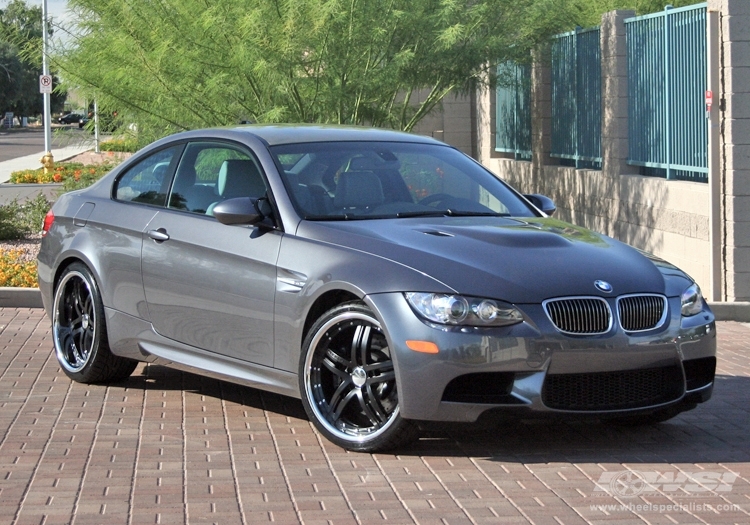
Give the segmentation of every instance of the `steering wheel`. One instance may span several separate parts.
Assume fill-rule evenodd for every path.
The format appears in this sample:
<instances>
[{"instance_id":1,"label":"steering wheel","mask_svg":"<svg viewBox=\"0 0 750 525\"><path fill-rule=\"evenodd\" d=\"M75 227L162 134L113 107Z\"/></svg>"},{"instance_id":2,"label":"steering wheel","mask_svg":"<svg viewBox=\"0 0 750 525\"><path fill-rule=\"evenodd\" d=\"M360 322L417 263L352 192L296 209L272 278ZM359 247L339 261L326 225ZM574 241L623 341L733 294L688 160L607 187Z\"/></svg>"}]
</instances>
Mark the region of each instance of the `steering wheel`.
<instances>
[{"instance_id":1,"label":"steering wheel","mask_svg":"<svg viewBox=\"0 0 750 525\"><path fill-rule=\"evenodd\" d=\"M425 205L425 206L440 202L452 200L455 198L449 194L443 193L437 193L428 196L420 200L416 203L420 205Z\"/></svg>"}]
</instances>

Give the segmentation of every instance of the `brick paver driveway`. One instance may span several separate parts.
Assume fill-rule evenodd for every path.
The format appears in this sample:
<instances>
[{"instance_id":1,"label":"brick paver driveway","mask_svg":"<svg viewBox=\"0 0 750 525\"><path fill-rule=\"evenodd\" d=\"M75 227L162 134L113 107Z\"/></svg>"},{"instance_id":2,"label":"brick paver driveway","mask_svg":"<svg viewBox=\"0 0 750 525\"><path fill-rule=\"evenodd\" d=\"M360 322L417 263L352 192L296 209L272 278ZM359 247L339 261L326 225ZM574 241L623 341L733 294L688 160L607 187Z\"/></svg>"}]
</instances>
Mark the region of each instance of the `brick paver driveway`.
<instances>
[{"instance_id":1,"label":"brick paver driveway","mask_svg":"<svg viewBox=\"0 0 750 525\"><path fill-rule=\"evenodd\" d=\"M41 310L0 309L0 524L95 524L206 523L403 524L522 523L568 525L614 521L619 524L750 524L750 328L734 323L719 323L719 372L712 401L666 424L640 429L576 423L508 423L496 425L446 425L430 429L416 446L390 454L347 453L320 438L306 421L300 401L160 367L141 365L128 381L114 385L83 385L71 382L59 369L51 351L49 322Z\"/></svg>"}]
</instances>

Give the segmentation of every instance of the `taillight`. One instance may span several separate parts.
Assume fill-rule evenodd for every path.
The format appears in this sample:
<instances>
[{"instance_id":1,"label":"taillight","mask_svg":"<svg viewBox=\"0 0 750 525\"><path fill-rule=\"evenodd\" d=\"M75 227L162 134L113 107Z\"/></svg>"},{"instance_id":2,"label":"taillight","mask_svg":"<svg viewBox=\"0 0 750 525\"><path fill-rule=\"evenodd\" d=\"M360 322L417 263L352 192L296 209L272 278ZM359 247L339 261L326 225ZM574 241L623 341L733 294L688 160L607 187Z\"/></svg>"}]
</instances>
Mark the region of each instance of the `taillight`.
<instances>
[{"instance_id":1,"label":"taillight","mask_svg":"<svg viewBox=\"0 0 750 525\"><path fill-rule=\"evenodd\" d=\"M50 209L45 216L43 224L42 236L46 236L46 235L50 229L54 221L55 217L53 211Z\"/></svg>"}]
</instances>

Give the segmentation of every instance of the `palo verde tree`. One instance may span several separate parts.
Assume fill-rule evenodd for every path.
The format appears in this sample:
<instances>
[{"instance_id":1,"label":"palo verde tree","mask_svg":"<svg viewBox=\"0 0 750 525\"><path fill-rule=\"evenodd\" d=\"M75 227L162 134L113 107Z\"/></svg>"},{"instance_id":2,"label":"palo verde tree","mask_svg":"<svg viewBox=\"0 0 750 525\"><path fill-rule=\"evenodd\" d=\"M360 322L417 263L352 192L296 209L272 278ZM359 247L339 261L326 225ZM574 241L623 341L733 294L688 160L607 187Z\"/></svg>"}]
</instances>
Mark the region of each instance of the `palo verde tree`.
<instances>
[{"instance_id":1,"label":"palo verde tree","mask_svg":"<svg viewBox=\"0 0 750 525\"><path fill-rule=\"evenodd\" d=\"M599 25L602 13L618 9L623 9L634 10L638 16L665 10L665 5L670 5L675 8L691 5L701 2L705 0L576 0L579 13L577 17L579 25L586 27Z\"/></svg>"},{"instance_id":2,"label":"palo verde tree","mask_svg":"<svg viewBox=\"0 0 750 525\"><path fill-rule=\"evenodd\" d=\"M486 74L488 63L528 56L529 50L554 32L571 27L570 0L127 0L68 0L81 23L68 40L69 46L56 57L56 64L71 83L98 96L100 105L135 122L140 130L152 130L158 135L182 129L237 123L241 121L363 124L409 130L452 90L466 89Z\"/></svg>"}]
</instances>

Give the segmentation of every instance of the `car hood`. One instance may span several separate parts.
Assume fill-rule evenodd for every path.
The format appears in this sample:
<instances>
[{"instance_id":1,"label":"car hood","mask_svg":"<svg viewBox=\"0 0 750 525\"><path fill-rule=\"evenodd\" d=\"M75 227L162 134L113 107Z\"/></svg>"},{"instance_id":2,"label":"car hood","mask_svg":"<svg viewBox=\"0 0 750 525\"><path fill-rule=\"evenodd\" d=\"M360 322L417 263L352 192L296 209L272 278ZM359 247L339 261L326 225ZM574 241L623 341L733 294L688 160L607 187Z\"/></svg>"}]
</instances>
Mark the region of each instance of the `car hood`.
<instances>
[{"instance_id":1,"label":"car hood","mask_svg":"<svg viewBox=\"0 0 750 525\"><path fill-rule=\"evenodd\" d=\"M518 304L539 302L554 297L589 295L606 297L635 293L657 293L671 296L678 295L692 282L683 272L666 263L660 264L636 249L603 235L551 218L518 219L490 217L433 217L325 222L302 221L298 230L300 236L368 253L406 265L443 283L457 293L499 299ZM613 290L609 294L599 291L594 284L598 279L611 283ZM383 275L382 280L387 281L389 276ZM378 271L376 266L368 271Z\"/></svg>"}]
</instances>

